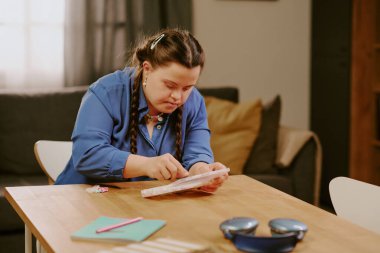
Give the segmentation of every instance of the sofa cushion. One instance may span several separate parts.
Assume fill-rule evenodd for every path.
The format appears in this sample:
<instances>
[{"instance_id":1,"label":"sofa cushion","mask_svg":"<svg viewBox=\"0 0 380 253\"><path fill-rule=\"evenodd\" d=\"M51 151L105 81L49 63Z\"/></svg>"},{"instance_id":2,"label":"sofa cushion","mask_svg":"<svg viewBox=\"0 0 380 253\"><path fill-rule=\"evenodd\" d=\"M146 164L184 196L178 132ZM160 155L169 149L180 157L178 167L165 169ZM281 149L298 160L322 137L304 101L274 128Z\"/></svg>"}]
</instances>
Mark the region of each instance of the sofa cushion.
<instances>
[{"instance_id":1,"label":"sofa cushion","mask_svg":"<svg viewBox=\"0 0 380 253\"><path fill-rule=\"evenodd\" d=\"M235 87L216 87L214 88L198 88L199 92L204 96L212 96L220 99L224 99L235 103L239 102L239 90Z\"/></svg>"},{"instance_id":2,"label":"sofa cushion","mask_svg":"<svg viewBox=\"0 0 380 253\"><path fill-rule=\"evenodd\" d=\"M273 100L267 103L263 106L261 124L259 135L252 149L250 154L244 167L244 174L269 174L276 173L274 170L274 165L276 156L278 132L279 128L280 121L281 107L281 98L277 95Z\"/></svg>"},{"instance_id":3,"label":"sofa cushion","mask_svg":"<svg viewBox=\"0 0 380 253\"><path fill-rule=\"evenodd\" d=\"M0 196L0 208L1 212L0 213L0 220L1 224L0 229L0 233L11 231L20 230L24 228L24 223L10 204L5 198L3 195L1 198Z\"/></svg>"},{"instance_id":4,"label":"sofa cushion","mask_svg":"<svg viewBox=\"0 0 380 253\"><path fill-rule=\"evenodd\" d=\"M254 102L237 104L224 100L206 96L205 101L208 117L208 121L211 132L211 146L216 161L220 162L227 166L231 169L231 174L242 174L243 168L247 158L257 137L260 127L262 106L260 99Z\"/></svg>"},{"instance_id":5,"label":"sofa cushion","mask_svg":"<svg viewBox=\"0 0 380 253\"><path fill-rule=\"evenodd\" d=\"M291 177L289 177L282 175L278 175L274 174L270 175L268 174L254 175L251 174L247 176L249 176L261 182L277 189L291 195L294 195L294 190L292 185L292 181Z\"/></svg>"},{"instance_id":6,"label":"sofa cushion","mask_svg":"<svg viewBox=\"0 0 380 253\"><path fill-rule=\"evenodd\" d=\"M13 231L12 233L8 232L4 233L0 233L0 246L1 244L0 252L5 253L10 253L8 252L16 253L20 253L25 252L25 238L24 231L23 229L19 231ZM34 237L32 237L32 238L34 242ZM35 245L34 243L31 245Z\"/></svg>"},{"instance_id":7,"label":"sofa cushion","mask_svg":"<svg viewBox=\"0 0 380 253\"><path fill-rule=\"evenodd\" d=\"M79 87L75 88L68 88L56 90L23 90L19 91L5 90L0 90L0 173L11 173L21 175L43 174L34 157L33 148L35 142L42 139L55 140L70 140L77 112L80 105L81 99L88 87Z\"/></svg>"}]
</instances>

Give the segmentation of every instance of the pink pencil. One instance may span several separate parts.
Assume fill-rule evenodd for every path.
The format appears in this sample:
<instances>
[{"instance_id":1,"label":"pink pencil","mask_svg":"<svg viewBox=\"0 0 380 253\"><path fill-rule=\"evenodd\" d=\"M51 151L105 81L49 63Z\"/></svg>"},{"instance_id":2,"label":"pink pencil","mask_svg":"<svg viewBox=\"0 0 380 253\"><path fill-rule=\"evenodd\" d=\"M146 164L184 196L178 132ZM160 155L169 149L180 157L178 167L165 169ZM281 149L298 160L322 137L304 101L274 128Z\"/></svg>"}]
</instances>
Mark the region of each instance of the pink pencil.
<instances>
[{"instance_id":1,"label":"pink pencil","mask_svg":"<svg viewBox=\"0 0 380 253\"><path fill-rule=\"evenodd\" d=\"M138 217L136 218L130 219L126 221L113 225L112 225L102 228L96 230L96 233L100 233L104 232L117 228L130 224L137 222L143 219L143 217Z\"/></svg>"}]
</instances>

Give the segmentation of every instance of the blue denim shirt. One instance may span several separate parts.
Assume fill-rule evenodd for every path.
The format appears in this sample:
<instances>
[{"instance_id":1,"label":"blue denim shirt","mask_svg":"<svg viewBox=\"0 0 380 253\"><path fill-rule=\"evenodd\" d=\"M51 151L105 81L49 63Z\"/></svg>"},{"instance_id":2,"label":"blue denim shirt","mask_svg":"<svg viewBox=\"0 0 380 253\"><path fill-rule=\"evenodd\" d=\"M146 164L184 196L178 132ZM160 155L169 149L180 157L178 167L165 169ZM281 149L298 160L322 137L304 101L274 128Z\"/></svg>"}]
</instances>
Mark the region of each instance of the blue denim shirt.
<instances>
[{"instance_id":1,"label":"blue denim shirt","mask_svg":"<svg viewBox=\"0 0 380 253\"><path fill-rule=\"evenodd\" d=\"M88 183L116 181L124 181L123 172L126 162L130 154L130 138L127 134L128 130L130 113L130 104L134 75L134 68L127 68L122 71L117 71L101 78L90 86L81 103L72 135L73 147L72 155L66 167L56 180L56 184L65 184ZM198 162L213 163L213 156L210 146L210 132L208 127L206 110L204 100L197 89L194 88L183 107L182 130L182 164L187 170L194 164ZM173 114L165 115L164 120L157 123L154 128L152 138L149 138L149 134L143 118L148 111L147 102L140 84L140 95L138 111L139 115L139 120L137 140L137 154L148 157L158 156L167 153L175 154L175 132ZM129 179L128 181L149 180L148 176Z\"/></svg>"}]
</instances>

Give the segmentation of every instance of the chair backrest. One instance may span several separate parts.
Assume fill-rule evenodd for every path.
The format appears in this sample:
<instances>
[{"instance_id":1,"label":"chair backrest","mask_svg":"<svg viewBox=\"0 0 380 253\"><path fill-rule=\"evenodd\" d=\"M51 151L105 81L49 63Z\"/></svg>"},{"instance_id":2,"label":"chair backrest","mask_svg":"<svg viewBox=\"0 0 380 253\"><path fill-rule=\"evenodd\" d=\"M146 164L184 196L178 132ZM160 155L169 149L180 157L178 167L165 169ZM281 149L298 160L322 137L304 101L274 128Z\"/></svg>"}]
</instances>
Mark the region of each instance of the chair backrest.
<instances>
[{"instance_id":1,"label":"chair backrest","mask_svg":"<svg viewBox=\"0 0 380 253\"><path fill-rule=\"evenodd\" d=\"M380 234L380 187L375 185L370 184L349 178L345 177L339 177L332 179L329 185L329 191L333 206L337 215L365 228L376 232Z\"/></svg>"},{"instance_id":2,"label":"chair backrest","mask_svg":"<svg viewBox=\"0 0 380 253\"><path fill-rule=\"evenodd\" d=\"M34 152L37 160L40 166L44 172L48 177L50 183L54 183L56 180L59 174L63 171L69 160L72 152L72 142L68 141L58 141L40 140L35 143L34 148Z\"/></svg>"}]
</instances>

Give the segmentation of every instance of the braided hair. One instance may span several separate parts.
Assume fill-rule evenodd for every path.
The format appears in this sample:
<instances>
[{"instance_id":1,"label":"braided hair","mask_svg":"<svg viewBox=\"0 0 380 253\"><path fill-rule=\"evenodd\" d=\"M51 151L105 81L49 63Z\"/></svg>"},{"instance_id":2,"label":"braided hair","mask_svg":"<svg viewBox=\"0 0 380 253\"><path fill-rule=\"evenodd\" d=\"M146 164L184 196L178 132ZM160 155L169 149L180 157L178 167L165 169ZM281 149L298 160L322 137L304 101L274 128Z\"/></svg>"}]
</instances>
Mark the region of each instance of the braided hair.
<instances>
[{"instance_id":1,"label":"braided hair","mask_svg":"<svg viewBox=\"0 0 380 253\"><path fill-rule=\"evenodd\" d=\"M143 76L143 61L149 61L153 68L167 65L173 62L178 63L185 67L190 69L199 66L203 69L205 58L203 50L198 41L194 38L192 34L185 30L177 29L164 29L156 34L143 40L134 50L132 57L131 65L136 68L136 72L132 92L132 97L130 107L130 116L129 131L131 150L131 154L137 154L137 143L138 121L139 120L138 113L140 86ZM182 118L183 106L179 106L173 114L175 115L175 121L174 128L176 133L175 150L176 159L180 161L182 160L182 152L181 148L182 138Z\"/></svg>"}]
</instances>

